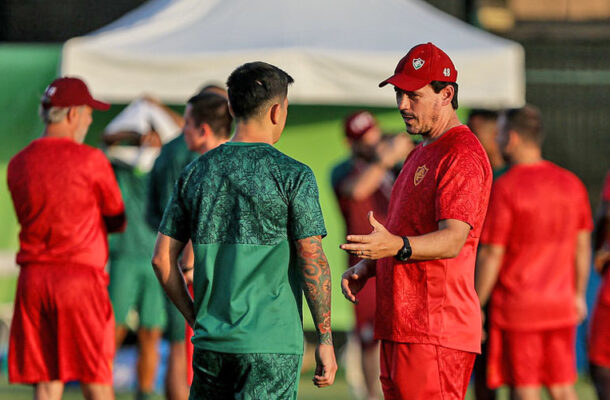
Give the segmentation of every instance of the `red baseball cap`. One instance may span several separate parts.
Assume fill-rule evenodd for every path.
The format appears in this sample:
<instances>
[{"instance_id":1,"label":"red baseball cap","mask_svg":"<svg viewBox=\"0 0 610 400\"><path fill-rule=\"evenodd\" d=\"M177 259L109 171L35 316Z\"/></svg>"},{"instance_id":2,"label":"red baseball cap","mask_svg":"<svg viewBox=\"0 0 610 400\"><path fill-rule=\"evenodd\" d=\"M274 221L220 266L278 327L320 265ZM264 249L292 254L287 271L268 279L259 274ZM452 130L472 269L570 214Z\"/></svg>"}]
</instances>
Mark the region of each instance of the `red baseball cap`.
<instances>
[{"instance_id":1,"label":"red baseball cap","mask_svg":"<svg viewBox=\"0 0 610 400\"><path fill-rule=\"evenodd\" d=\"M345 120L345 135L349 138L356 140L360 139L367 131L377 125L376 121L372 115L372 114L366 111L358 111L354 113L349 115Z\"/></svg>"},{"instance_id":2,"label":"red baseball cap","mask_svg":"<svg viewBox=\"0 0 610 400\"><path fill-rule=\"evenodd\" d=\"M393 75L379 84L380 88L389 83L405 91L413 91L421 88L433 81L453 82L457 82L457 72L453 63L447 54L430 42L424 44L420 44L412 48L399 62Z\"/></svg>"},{"instance_id":3,"label":"red baseball cap","mask_svg":"<svg viewBox=\"0 0 610 400\"><path fill-rule=\"evenodd\" d=\"M96 100L91 95L86 84L81 79L72 77L63 77L55 80L46 88L42 98L41 103L44 108L57 107L66 107L87 105L95 109L104 111L110 109L110 104Z\"/></svg>"}]
</instances>

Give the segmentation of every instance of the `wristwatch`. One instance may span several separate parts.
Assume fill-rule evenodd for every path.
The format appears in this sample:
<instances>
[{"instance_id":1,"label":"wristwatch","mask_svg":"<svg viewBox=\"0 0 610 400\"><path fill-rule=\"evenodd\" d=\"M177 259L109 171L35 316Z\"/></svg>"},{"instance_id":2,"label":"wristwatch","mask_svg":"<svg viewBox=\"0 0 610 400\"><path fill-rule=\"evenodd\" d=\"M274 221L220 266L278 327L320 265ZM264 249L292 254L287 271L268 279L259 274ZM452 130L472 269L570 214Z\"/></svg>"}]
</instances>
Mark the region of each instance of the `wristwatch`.
<instances>
[{"instance_id":1,"label":"wristwatch","mask_svg":"<svg viewBox=\"0 0 610 400\"><path fill-rule=\"evenodd\" d=\"M403 243L403 247L399 250L395 256L396 259L403 262L408 260L411 257L412 253L412 249L409 241L407 237L406 236L402 236Z\"/></svg>"}]
</instances>

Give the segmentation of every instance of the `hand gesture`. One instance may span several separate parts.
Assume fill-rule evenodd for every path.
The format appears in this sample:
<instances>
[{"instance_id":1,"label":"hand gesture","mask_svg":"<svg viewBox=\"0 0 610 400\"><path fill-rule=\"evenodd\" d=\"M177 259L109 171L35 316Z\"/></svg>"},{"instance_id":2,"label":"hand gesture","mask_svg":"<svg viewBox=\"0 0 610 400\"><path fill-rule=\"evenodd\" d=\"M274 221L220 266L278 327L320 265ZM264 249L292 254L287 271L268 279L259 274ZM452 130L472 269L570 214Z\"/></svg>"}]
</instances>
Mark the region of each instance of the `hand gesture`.
<instances>
[{"instance_id":1,"label":"hand gesture","mask_svg":"<svg viewBox=\"0 0 610 400\"><path fill-rule=\"evenodd\" d=\"M343 244L339 247L360 258L375 260L396 255L403 245L403 241L401 237L392 234L380 223L375 219L372 211L369 211L368 216L369 222L373 229L371 233L367 235L348 235L347 240L352 243Z\"/></svg>"},{"instance_id":2,"label":"hand gesture","mask_svg":"<svg viewBox=\"0 0 610 400\"><path fill-rule=\"evenodd\" d=\"M369 278L369 275L367 262L361 261L343 273L341 281L342 293L346 299L355 304L358 302L355 296L364 286Z\"/></svg>"}]
</instances>

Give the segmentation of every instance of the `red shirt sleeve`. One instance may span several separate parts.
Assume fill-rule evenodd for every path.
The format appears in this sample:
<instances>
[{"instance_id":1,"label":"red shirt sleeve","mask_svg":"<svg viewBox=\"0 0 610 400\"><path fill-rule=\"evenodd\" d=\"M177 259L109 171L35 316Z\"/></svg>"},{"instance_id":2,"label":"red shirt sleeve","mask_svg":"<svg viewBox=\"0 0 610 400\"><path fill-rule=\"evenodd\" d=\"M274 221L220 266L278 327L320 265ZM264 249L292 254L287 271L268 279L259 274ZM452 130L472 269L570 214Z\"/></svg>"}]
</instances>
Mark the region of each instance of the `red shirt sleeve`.
<instances>
[{"instance_id":1,"label":"red shirt sleeve","mask_svg":"<svg viewBox=\"0 0 610 400\"><path fill-rule=\"evenodd\" d=\"M94 184L95 189L99 202L102 215L107 217L116 216L124 212L124 205L119 187L113 170L110 163L104 154L100 151L96 149L94 153L94 164L93 168Z\"/></svg>"},{"instance_id":2,"label":"red shirt sleeve","mask_svg":"<svg viewBox=\"0 0 610 400\"><path fill-rule=\"evenodd\" d=\"M509 236L513 219L510 202L510 198L501 181L493 183L488 210L480 240L482 244L492 244L506 246Z\"/></svg>"},{"instance_id":3,"label":"red shirt sleeve","mask_svg":"<svg viewBox=\"0 0 610 400\"><path fill-rule=\"evenodd\" d=\"M482 208L486 207L487 195L484 190L488 188L485 166L480 160L469 151L463 151L453 155L440 166L439 180L436 195L436 220L451 219L456 219L469 224L472 229L477 228L477 221L481 219Z\"/></svg>"}]
</instances>

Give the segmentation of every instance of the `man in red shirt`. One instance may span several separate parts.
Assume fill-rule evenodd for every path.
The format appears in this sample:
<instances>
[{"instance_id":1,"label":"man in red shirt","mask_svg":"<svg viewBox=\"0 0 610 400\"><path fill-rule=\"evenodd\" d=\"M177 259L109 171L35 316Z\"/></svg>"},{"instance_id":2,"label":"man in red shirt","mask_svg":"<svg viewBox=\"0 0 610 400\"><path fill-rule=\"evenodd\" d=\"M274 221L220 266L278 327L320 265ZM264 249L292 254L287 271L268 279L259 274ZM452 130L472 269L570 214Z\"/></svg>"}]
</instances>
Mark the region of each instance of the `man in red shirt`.
<instances>
[{"instance_id":1,"label":"man in red shirt","mask_svg":"<svg viewBox=\"0 0 610 400\"><path fill-rule=\"evenodd\" d=\"M587 191L576 175L541 158L542 124L540 112L533 106L506 111L501 117L498 141L503 152L512 164L510 169L494 183L487 219L481 238L482 246L478 255L476 288L483 307L491 297L490 325L488 337L488 383L491 388L506 384L512 386L517 399L537 399L541 385L547 386L553 399L577 399L573 384L576 380L575 359L575 340L576 326L587 315L585 296L590 256L590 234L592 223Z\"/></svg>"},{"instance_id":2,"label":"man in red shirt","mask_svg":"<svg viewBox=\"0 0 610 400\"><path fill-rule=\"evenodd\" d=\"M9 343L9 379L11 383L34 384L34 399L61 399L65 381L79 381L86 399L112 399L112 361L114 354L114 317L106 286L109 280L104 270L108 256L107 233L125 229L124 207L119 189L109 162L101 151L82 144L92 120L92 109L107 110L110 106L92 98L85 83L78 78L57 78L46 90L41 100L40 114L45 126L42 137L35 140L10 160L7 173L8 184L21 230L17 262L21 267L19 276Z\"/></svg>"},{"instance_id":3,"label":"man in red shirt","mask_svg":"<svg viewBox=\"0 0 610 400\"><path fill-rule=\"evenodd\" d=\"M606 177L602 193L602 200L597 222L597 233L594 247L596 251L594 264L596 270L602 277L602 283L598 294L597 301L591 320L588 352L590 365L590 373L600 399L610 398L610 271L610 170Z\"/></svg>"},{"instance_id":4,"label":"man in red shirt","mask_svg":"<svg viewBox=\"0 0 610 400\"><path fill-rule=\"evenodd\" d=\"M381 130L372 114L366 111L358 111L349 115L345 120L344 132L351 149L351 156L333 168L331 178L333 188L346 224L347 232L355 234L367 234L371 230L366 213L372 210L381 223L384 223L393 184L400 170L400 165L414 145L404 134L391 137L383 137ZM375 279L373 278L357 295L358 303L355 307L355 335L360 344L361 368L368 399L375 399L379 397L379 348L378 341L374 340L375 302ZM360 260L355 255L349 255L349 267L354 265Z\"/></svg>"},{"instance_id":5,"label":"man in red shirt","mask_svg":"<svg viewBox=\"0 0 610 400\"><path fill-rule=\"evenodd\" d=\"M343 274L342 288L347 300L356 301L355 295L369 278L377 276L377 316L374 335L381 340L381 381L386 399L461 399L465 396L475 356L480 350L481 316L474 285L475 254L487 207L492 176L488 158L476 137L457 117L457 72L450 58L432 43L417 45L399 62L394 75L379 85L394 84L398 108L410 134L422 136L423 140L409 155L393 188L385 228L369 212L369 220L374 232L368 235L347 235L349 243L341 245L343 249L364 259Z\"/></svg>"}]
</instances>

